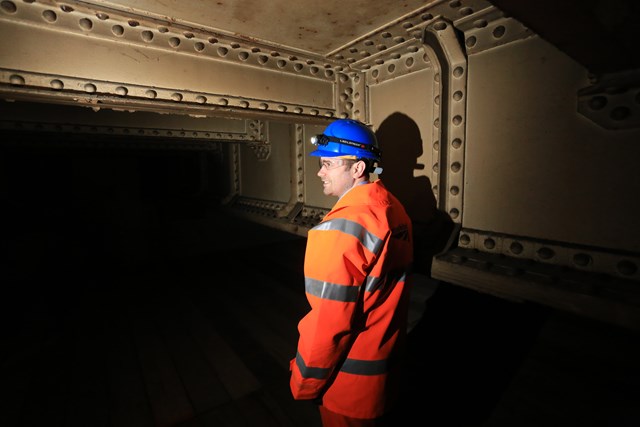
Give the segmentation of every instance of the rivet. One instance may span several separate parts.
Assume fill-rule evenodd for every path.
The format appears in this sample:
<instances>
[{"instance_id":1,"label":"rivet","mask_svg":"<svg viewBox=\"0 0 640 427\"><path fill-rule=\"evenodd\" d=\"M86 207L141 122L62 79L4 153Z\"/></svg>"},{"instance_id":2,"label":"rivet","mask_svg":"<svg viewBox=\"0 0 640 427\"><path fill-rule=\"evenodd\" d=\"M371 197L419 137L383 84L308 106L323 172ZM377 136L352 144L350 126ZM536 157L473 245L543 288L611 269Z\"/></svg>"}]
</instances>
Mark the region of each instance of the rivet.
<instances>
[{"instance_id":1,"label":"rivet","mask_svg":"<svg viewBox=\"0 0 640 427\"><path fill-rule=\"evenodd\" d=\"M10 76L10 83L13 85L23 85L25 84L25 80L22 76L15 74L14 74Z\"/></svg>"},{"instance_id":2,"label":"rivet","mask_svg":"<svg viewBox=\"0 0 640 427\"><path fill-rule=\"evenodd\" d=\"M514 241L514 242L511 243L510 247L510 251L515 254L519 254L523 252L523 248L524 249L522 244Z\"/></svg>"},{"instance_id":3,"label":"rivet","mask_svg":"<svg viewBox=\"0 0 640 427\"><path fill-rule=\"evenodd\" d=\"M582 253L578 253L573 256L573 260L576 265L584 267L589 265L592 263L592 259L590 255Z\"/></svg>"},{"instance_id":4,"label":"rivet","mask_svg":"<svg viewBox=\"0 0 640 427\"><path fill-rule=\"evenodd\" d=\"M603 96L595 96L589 100L588 105L592 110L600 110L604 108L607 104L607 98Z\"/></svg>"},{"instance_id":5,"label":"rivet","mask_svg":"<svg viewBox=\"0 0 640 427\"><path fill-rule=\"evenodd\" d=\"M436 23L433 28L437 31L441 31L446 29L447 28L447 24L441 21L440 21Z\"/></svg>"},{"instance_id":6,"label":"rivet","mask_svg":"<svg viewBox=\"0 0 640 427\"><path fill-rule=\"evenodd\" d=\"M468 16L472 14L473 14L473 9L469 8L470 7L461 8L459 12L461 16Z\"/></svg>"},{"instance_id":7,"label":"rivet","mask_svg":"<svg viewBox=\"0 0 640 427\"><path fill-rule=\"evenodd\" d=\"M476 45L477 43L477 39L475 36L471 36L467 38L465 42L466 46L470 48Z\"/></svg>"},{"instance_id":8,"label":"rivet","mask_svg":"<svg viewBox=\"0 0 640 427\"><path fill-rule=\"evenodd\" d=\"M496 27L495 27L492 33L495 38L500 38L505 35L506 29L504 26L500 25Z\"/></svg>"},{"instance_id":9,"label":"rivet","mask_svg":"<svg viewBox=\"0 0 640 427\"><path fill-rule=\"evenodd\" d=\"M483 19L479 19L479 20L474 21L473 25L477 28L484 28L488 25L487 21Z\"/></svg>"},{"instance_id":10,"label":"rivet","mask_svg":"<svg viewBox=\"0 0 640 427\"><path fill-rule=\"evenodd\" d=\"M48 22L52 23L56 21L57 19L57 15L54 11L50 10L46 10L42 12L42 14L43 18Z\"/></svg>"},{"instance_id":11,"label":"rivet","mask_svg":"<svg viewBox=\"0 0 640 427\"><path fill-rule=\"evenodd\" d=\"M5 12L8 13L14 13L18 10L17 9L16 5L11 1L2 1L0 4L1 9Z\"/></svg>"},{"instance_id":12,"label":"rivet","mask_svg":"<svg viewBox=\"0 0 640 427\"><path fill-rule=\"evenodd\" d=\"M638 270L638 269L637 265L633 262L628 260L623 260L619 262L618 261L617 268L618 272L626 276L634 275Z\"/></svg>"},{"instance_id":13,"label":"rivet","mask_svg":"<svg viewBox=\"0 0 640 427\"><path fill-rule=\"evenodd\" d=\"M79 26L84 30L88 31L92 29L93 25L92 21L86 18L83 18L79 20Z\"/></svg>"},{"instance_id":14,"label":"rivet","mask_svg":"<svg viewBox=\"0 0 640 427\"><path fill-rule=\"evenodd\" d=\"M543 248L538 249L537 253L540 258L545 260L553 258L555 256L555 252L551 249L546 247L541 247Z\"/></svg>"},{"instance_id":15,"label":"rivet","mask_svg":"<svg viewBox=\"0 0 640 427\"><path fill-rule=\"evenodd\" d=\"M495 240L491 238L486 238L483 243L484 243L485 248L490 249L494 249L495 247Z\"/></svg>"},{"instance_id":16,"label":"rivet","mask_svg":"<svg viewBox=\"0 0 640 427\"><path fill-rule=\"evenodd\" d=\"M124 27L123 27L120 25L113 25L111 31L112 29L112 33L117 36L122 36L124 33Z\"/></svg>"}]
</instances>

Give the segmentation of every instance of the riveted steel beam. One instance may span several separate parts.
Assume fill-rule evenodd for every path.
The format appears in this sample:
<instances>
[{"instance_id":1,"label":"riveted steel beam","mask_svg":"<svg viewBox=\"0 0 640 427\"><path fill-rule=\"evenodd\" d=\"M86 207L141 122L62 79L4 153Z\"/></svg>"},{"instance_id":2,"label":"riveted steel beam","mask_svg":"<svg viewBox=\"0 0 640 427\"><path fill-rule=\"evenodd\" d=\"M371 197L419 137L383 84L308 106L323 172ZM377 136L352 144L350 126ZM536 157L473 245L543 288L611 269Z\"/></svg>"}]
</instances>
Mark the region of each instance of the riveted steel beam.
<instances>
[{"instance_id":1,"label":"riveted steel beam","mask_svg":"<svg viewBox=\"0 0 640 427\"><path fill-rule=\"evenodd\" d=\"M55 2L30 2L4 1L0 13L0 95L6 99L28 99L63 103L74 102L100 105L106 108L124 108L146 111L169 111L203 115L246 116L246 112L262 118L295 116L300 121L335 117L338 113L347 114L336 96L335 86L339 75L344 79L343 67L335 62L316 57L301 57L292 52L256 43L251 44L208 29L196 28L157 17L137 15L124 9L107 8L87 2L69 1L62 5Z\"/></svg>"},{"instance_id":2,"label":"riveted steel beam","mask_svg":"<svg viewBox=\"0 0 640 427\"><path fill-rule=\"evenodd\" d=\"M464 189L464 155L466 112L466 84L467 66L465 54L458 42L455 29L450 22L440 19L434 21L425 28L424 37L425 47L430 50L437 59L440 72L436 74L436 80L441 80L439 95L436 96L436 102L439 106L439 116L434 116L434 127L435 131L433 147L438 154L433 156L432 175L432 182L437 183L434 193L441 209L448 213L452 220L457 223L462 222L462 213Z\"/></svg>"},{"instance_id":3,"label":"riveted steel beam","mask_svg":"<svg viewBox=\"0 0 640 427\"><path fill-rule=\"evenodd\" d=\"M578 112L589 119L606 129L640 129L640 70L631 70L620 73L605 75L596 80L593 85L582 89L578 93Z\"/></svg>"}]
</instances>

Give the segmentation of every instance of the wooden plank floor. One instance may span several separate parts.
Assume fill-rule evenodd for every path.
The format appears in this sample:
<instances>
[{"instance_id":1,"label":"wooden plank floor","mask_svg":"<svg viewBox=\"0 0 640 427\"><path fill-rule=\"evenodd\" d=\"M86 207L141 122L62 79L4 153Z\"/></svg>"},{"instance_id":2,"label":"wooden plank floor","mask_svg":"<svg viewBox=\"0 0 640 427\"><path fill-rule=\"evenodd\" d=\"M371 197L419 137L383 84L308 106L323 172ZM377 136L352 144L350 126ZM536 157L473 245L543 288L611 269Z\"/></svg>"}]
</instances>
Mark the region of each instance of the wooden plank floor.
<instances>
[{"instance_id":1,"label":"wooden plank floor","mask_svg":"<svg viewBox=\"0 0 640 427\"><path fill-rule=\"evenodd\" d=\"M315 405L292 400L290 393L288 363L295 353L297 323L309 308L304 297L302 271L305 240L216 213L197 224L186 222L153 231L143 239L125 238L123 246L131 247L143 240L152 250L146 260L124 263L112 256L105 261L62 265L53 261L35 273L15 267L5 278L2 300L2 339L0 347L0 426L99 427L321 426ZM640 354L637 334L527 304L509 302L446 284L434 285L423 278L413 294L406 381L400 407L396 413L397 425L510 427L515 426L640 426ZM106 251L97 247L86 248L99 254Z\"/></svg>"}]
</instances>

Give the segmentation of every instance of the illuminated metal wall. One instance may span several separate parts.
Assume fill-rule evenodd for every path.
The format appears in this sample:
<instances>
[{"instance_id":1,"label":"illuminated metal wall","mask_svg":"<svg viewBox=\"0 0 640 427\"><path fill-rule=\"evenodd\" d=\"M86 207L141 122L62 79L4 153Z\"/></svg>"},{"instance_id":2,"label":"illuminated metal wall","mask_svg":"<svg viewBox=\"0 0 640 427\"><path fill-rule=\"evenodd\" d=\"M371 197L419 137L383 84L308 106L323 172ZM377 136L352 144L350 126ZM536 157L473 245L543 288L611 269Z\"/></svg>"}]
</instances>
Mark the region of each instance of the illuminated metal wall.
<instances>
[{"instance_id":1,"label":"illuminated metal wall","mask_svg":"<svg viewBox=\"0 0 640 427\"><path fill-rule=\"evenodd\" d=\"M639 325L638 302L640 275L640 228L634 224L640 210L640 179L633 163L639 156L637 69L617 75L596 76L512 17L484 0L407 2L408 9L381 23L377 10L394 10L384 1L371 2L372 27L354 23L354 31L285 40L279 38L293 27L272 19L262 33L273 40L252 38L246 31L253 19L272 17L274 10L236 22L239 33L194 23L197 6L172 17L172 3L139 1L129 8L117 1L2 1L0 9L0 129L13 132L45 132L125 137L131 134L163 142L145 147L156 150L169 145L220 152L221 169L230 172L224 205L236 214L302 236L326 214L336 200L323 195L309 140L335 118L356 118L374 127L383 148L383 179L404 202L415 221L427 228L434 225L434 209L454 226L448 246L433 258L432 277L508 298L530 300L625 325ZM221 9L220 17L207 12L214 25L224 25L236 11ZM282 15L321 5L299 1ZM315 49L317 43L332 46L340 47ZM320 26L334 19L323 15Z\"/></svg>"}]
</instances>

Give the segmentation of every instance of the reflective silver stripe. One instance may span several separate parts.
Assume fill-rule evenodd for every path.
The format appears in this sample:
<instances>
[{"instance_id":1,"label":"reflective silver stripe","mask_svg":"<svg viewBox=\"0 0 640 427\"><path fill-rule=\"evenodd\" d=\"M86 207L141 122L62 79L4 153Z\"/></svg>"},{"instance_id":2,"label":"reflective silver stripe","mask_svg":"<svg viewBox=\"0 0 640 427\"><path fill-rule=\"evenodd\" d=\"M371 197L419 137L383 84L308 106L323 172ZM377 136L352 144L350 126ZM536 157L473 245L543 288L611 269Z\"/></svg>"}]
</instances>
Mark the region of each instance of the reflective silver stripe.
<instances>
[{"instance_id":1,"label":"reflective silver stripe","mask_svg":"<svg viewBox=\"0 0 640 427\"><path fill-rule=\"evenodd\" d=\"M357 300L359 292L359 286L348 286L340 285L305 277L305 288L306 292L319 298L344 302L354 302Z\"/></svg>"},{"instance_id":2,"label":"reflective silver stripe","mask_svg":"<svg viewBox=\"0 0 640 427\"><path fill-rule=\"evenodd\" d=\"M373 292L379 289L379 288L383 283L383 281L378 277L367 276L365 280L365 291L369 292Z\"/></svg>"},{"instance_id":3,"label":"reflective silver stripe","mask_svg":"<svg viewBox=\"0 0 640 427\"><path fill-rule=\"evenodd\" d=\"M330 368L317 368L307 367L302 357L298 351L296 354L296 364L303 378L325 379L329 376L330 372Z\"/></svg>"},{"instance_id":4,"label":"reflective silver stripe","mask_svg":"<svg viewBox=\"0 0 640 427\"><path fill-rule=\"evenodd\" d=\"M380 289L384 282L378 277L367 276L365 280L365 291L369 292L373 292ZM407 273L406 272L402 274L402 275L398 280L398 282L405 282Z\"/></svg>"},{"instance_id":5,"label":"reflective silver stripe","mask_svg":"<svg viewBox=\"0 0 640 427\"><path fill-rule=\"evenodd\" d=\"M346 359L344 363L341 368L341 372L352 374L361 375L378 375L385 374L387 371L388 364L386 359L380 360L369 361L365 360L351 359Z\"/></svg>"},{"instance_id":6,"label":"reflective silver stripe","mask_svg":"<svg viewBox=\"0 0 640 427\"><path fill-rule=\"evenodd\" d=\"M405 271L399 279L398 282L405 282L406 280L407 275L408 273L406 272Z\"/></svg>"},{"instance_id":7,"label":"reflective silver stripe","mask_svg":"<svg viewBox=\"0 0 640 427\"><path fill-rule=\"evenodd\" d=\"M377 255L384 244L384 241L371 233L359 223L341 218L336 218L319 224L312 228L312 230L324 231L331 230L337 230L356 237L368 250Z\"/></svg>"}]
</instances>

